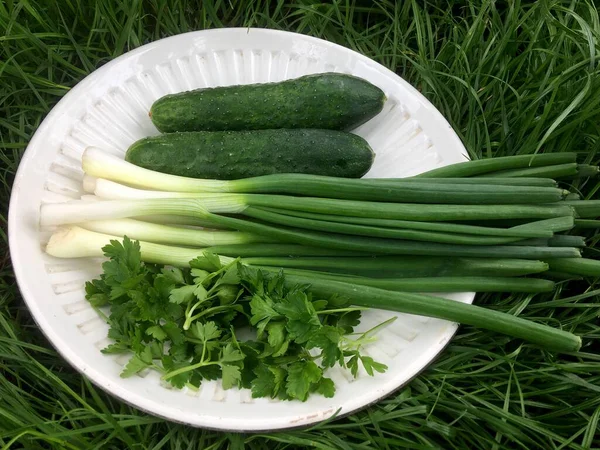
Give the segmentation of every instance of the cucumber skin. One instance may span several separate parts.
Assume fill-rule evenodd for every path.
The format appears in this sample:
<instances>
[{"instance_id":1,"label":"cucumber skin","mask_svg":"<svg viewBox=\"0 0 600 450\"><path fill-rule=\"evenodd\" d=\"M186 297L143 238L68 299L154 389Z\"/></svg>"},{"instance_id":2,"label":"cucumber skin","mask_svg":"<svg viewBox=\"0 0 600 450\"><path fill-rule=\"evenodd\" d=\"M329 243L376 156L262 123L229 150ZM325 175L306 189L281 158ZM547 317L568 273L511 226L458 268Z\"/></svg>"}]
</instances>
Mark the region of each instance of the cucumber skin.
<instances>
[{"instance_id":1,"label":"cucumber skin","mask_svg":"<svg viewBox=\"0 0 600 450\"><path fill-rule=\"evenodd\" d=\"M308 129L282 130L273 130L198 132L179 132L144 138L131 145L126 154L125 159L134 164L154 171L195 178L230 180L277 173L301 173L352 178L359 178L369 170L373 162L375 154L367 142L359 136L346 132L331 130Z\"/></svg>"},{"instance_id":2,"label":"cucumber skin","mask_svg":"<svg viewBox=\"0 0 600 450\"><path fill-rule=\"evenodd\" d=\"M336 73L326 73L305 76L282 82L231 86L199 89L165 96L155 101L151 108L150 118L160 132L191 131L202 131L249 130L287 128L312 128L342 130L350 130L366 122L381 111L386 98L382 90L363 79L349 75Z\"/></svg>"}]
</instances>

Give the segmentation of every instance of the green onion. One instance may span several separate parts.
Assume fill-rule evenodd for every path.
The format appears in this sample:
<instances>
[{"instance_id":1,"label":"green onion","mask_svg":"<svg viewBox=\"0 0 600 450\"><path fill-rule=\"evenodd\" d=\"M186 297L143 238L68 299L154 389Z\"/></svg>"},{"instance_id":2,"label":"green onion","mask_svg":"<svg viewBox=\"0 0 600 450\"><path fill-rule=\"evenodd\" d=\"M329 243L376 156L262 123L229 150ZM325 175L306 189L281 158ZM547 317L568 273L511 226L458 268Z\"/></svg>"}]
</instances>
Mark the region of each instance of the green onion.
<instances>
[{"instance_id":1,"label":"green onion","mask_svg":"<svg viewBox=\"0 0 600 450\"><path fill-rule=\"evenodd\" d=\"M309 285L312 292L323 297L327 297L335 295L348 299L350 303L356 306L361 306L439 318L473 326L520 338L547 349L559 352L567 352L578 351L581 346L581 338L570 333L508 314L493 310L437 297L410 293L389 291L372 287L331 280L315 279L308 277L290 274L286 279L286 285Z\"/></svg>"},{"instance_id":2,"label":"green onion","mask_svg":"<svg viewBox=\"0 0 600 450\"><path fill-rule=\"evenodd\" d=\"M584 279L579 275L577 275L564 272L554 271L549 270L543 274L544 277L550 279L559 281L572 280L579 280Z\"/></svg>"},{"instance_id":3,"label":"green onion","mask_svg":"<svg viewBox=\"0 0 600 450\"><path fill-rule=\"evenodd\" d=\"M349 257L353 256L370 257L362 253L340 250L309 247L291 244L275 244L263 243L223 245L208 247L203 249L173 246L140 241L144 244L142 252L145 261L155 263L166 264L183 267L187 267L190 260L196 258L201 251L206 250L217 254L226 255L222 258L244 256L268 256L286 257L290 255L307 256ZM52 234L45 251L52 256L63 258L96 257L102 256L102 247L106 245L113 239L119 239L123 237L91 231L77 226L69 226L60 228Z\"/></svg>"},{"instance_id":4,"label":"green onion","mask_svg":"<svg viewBox=\"0 0 600 450\"><path fill-rule=\"evenodd\" d=\"M231 181L236 184L232 192L255 193L278 193L366 201L377 201L436 204L516 204L549 203L562 200L568 192L554 187L521 186L517 189L513 186L489 185L423 183L408 182L403 179L388 181L377 179L348 179L330 178L326 180L310 175L287 174L268 176L276 179L277 183L265 183L265 177Z\"/></svg>"},{"instance_id":5,"label":"green onion","mask_svg":"<svg viewBox=\"0 0 600 450\"><path fill-rule=\"evenodd\" d=\"M577 177L579 178L590 177L594 177L598 175L600 171L599 167L594 165L582 164L578 164L577 169Z\"/></svg>"},{"instance_id":6,"label":"green onion","mask_svg":"<svg viewBox=\"0 0 600 450\"><path fill-rule=\"evenodd\" d=\"M571 201L565 201L564 203L574 208L576 214L576 218L588 219L588 218L592 219L595 218L600 217L600 200L575 200Z\"/></svg>"},{"instance_id":7,"label":"green onion","mask_svg":"<svg viewBox=\"0 0 600 450\"><path fill-rule=\"evenodd\" d=\"M555 351L577 351L581 345L581 339L575 335L516 317L512 315L472 305L427 295L398 292L328 279L290 274L285 277L285 283L292 286L309 284L315 294L327 297L335 295L347 299L353 305L432 317L454 321L514 336ZM102 256L102 248L112 237L74 227L70 227L58 231L52 235L47 247L48 254L59 257ZM185 255L179 251L199 253L196 249L179 249L163 245L140 242L141 256L145 262L180 265L178 259ZM226 264L235 260L231 258L221 257L221 261Z\"/></svg>"},{"instance_id":8,"label":"green onion","mask_svg":"<svg viewBox=\"0 0 600 450\"><path fill-rule=\"evenodd\" d=\"M434 205L368 202L333 199L254 194L206 194L195 198L151 199L96 202L71 202L42 205L41 221L49 225L55 225L105 219L131 217L151 214L169 214L189 216L211 221L210 213L242 214L248 206L259 206L347 216L424 221L432 221L514 219L542 219L572 215L571 202L567 205L559 204L555 206L541 205ZM219 221L220 225L225 225L224 221Z\"/></svg>"},{"instance_id":9,"label":"green onion","mask_svg":"<svg viewBox=\"0 0 600 450\"><path fill-rule=\"evenodd\" d=\"M352 218L342 221L351 221L357 224L382 226L398 228L407 228L424 230L483 235L490 235L510 237L550 237L553 233L543 230L537 231L526 229L513 229L514 233L510 231L499 229L495 230L482 227L473 227L466 225L452 225L429 223L424 224L412 221L404 221L392 223L385 219L367 218ZM150 191L135 189L102 179L93 179L92 182L89 177L85 183L88 188L92 188L98 196L109 199L133 199L156 198L188 198L201 197L202 195L191 193L179 193L160 191ZM274 210L273 212L289 215L297 215L308 218L333 221L340 221L339 216L328 215L321 217L316 217L310 213L296 212L292 210ZM273 208L263 208L269 210Z\"/></svg>"},{"instance_id":10,"label":"green onion","mask_svg":"<svg viewBox=\"0 0 600 450\"><path fill-rule=\"evenodd\" d=\"M469 177L504 170L572 163L576 162L576 153L550 153L548 154L522 155L491 158L454 164L429 171L418 175L417 178L435 178L446 177L450 178L459 177Z\"/></svg>"},{"instance_id":11,"label":"green onion","mask_svg":"<svg viewBox=\"0 0 600 450\"><path fill-rule=\"evenodd\" d=\"M108 179L92 177L88 174L84 178L84 190L105 198L149 198L192 197L194 193L274 193L368 201L379 201L434 204L516 204L551 203L563 200L569 192L555 187L521 186L516 190L514 186L447 183L443 184L415 179L349 179L300 174L280 174L237 180L223 181L191 179L181 183L180 189L175 192L174 183L162 183L153 181L156 173L125 163L135 167L134 172L140 169L152 175L134 177L134 185L154 189L150 192L121 185L115 181L132 183L130 178L125 180L122 171L108 171L105 175Z\"/></svg>"},{"instance_id":12,"label":"green onion","mask_svg":"<svg viewBox=\"0 0 600 450\"><path fill-rule=\"evenodd\" d=\"M574 163L561 164L517 169L499 171L481 175L481 177L534 177L551 178L574 177L578 175L578 164Z\"/></svg>"},{"instance_id":13,"label":"green onion","mask_svg":"<svg viewBox=\"0 0 600 450\"><path fill-rule=\"evenodd\" d=\"M369 217L381 219L394 219L437 222L442 221L478 220L506 218L543 219L571 215L572 211L568 206L560 204L556 206L538 205L443 205L366 202L347 200L254 194L240 194L241 203L251 206L273 207L277 208L356 217Z\"/></svg>"},{"instance_id":14,"label":"green onion","mask_svg":"<svg viewBox=\"0 0 600 450\"><path fill-rule=\"evenodd\" d=\"M371 253L446 256L502 257L532 259L567 257L580 257L579 251L574 248L511 246L476 246L430 243L352 236L329 233L324 229L322 233L275 227L236 218L223 216L207 212L213 210L224 213L242 213L247 206L245 196L222 194L218 196L195 199L148 199L136 201L118 201L47 204L42 205L41 218L41 226L130 217L149 214L165 214L188 215L202 218L223 226L291 243L320 247ZM370 208L385 204L336 200L348 204L343 211L359 213L370 213L386 211L386 209ZM559 216L563 213L563 207L494 205L497 211L505 207L524 211L540 208L538 212L552 211ZM294 200L301 200L303 205L309 207L314 201L321 202L321 207L328 203L326 199L292 198ZM411 205L416 209L420 207L437 207L442 205ZM478 205L462 207L467 208L488 208ZM250 195L250 197L270 197L274 202L273 196ZM364 210L358 209L357 203L364 203ZM389 204L394 207L407 205ZM456 205L443 205L449 208ZM464 215L464 211L455 211Z\"/></svg>"},{"instance_id":15,"label":"green onion","mask_svg":"<svg viewBox=\"0 0 600 450\"><path fill-rule=\"evenodd\" d=\"M94 186L93 177L104 178L134 186L158 190L186 193L279 193L362 200L377 200L384 199L388 201L447 204L497 204L550 203L561 200L567 193L554 187L532 186L520 186L517 196L513 187L496 183L492 185L464 183L445 183L422 181L416 178L402 179L349 179L301 174L277 174L238 180L221 181L217 180L202 180L170 175L156 172L139 167L98 149L90 148L84 152L82 162L83 168L87 175L84 179L84 190L105 197L99 192L107 186Z\"/></svg>"},{"instance_id":16,"label":"green onion","mask_svg":"<svg viewBox=\"0 0 600 450\"><path fill-rule=\"evenodd\" d=\"M276 213L259 208L249 207L243 212L246 216L272 223L319 231L325 229L330 232L362 236L399 239L456 244L473 245L494 245L515 242L524 238L514 237L500 237L482 236L441 232L422 231L409 229L389 228L342 223L296 217Z\"/></svg>"},{"instance_id":17,"label":"green onion","mask_svg":"<svg viewBox=\"0 0 600 450\"><path fill-rule=\"evenodd\" d=\"M551 292L555 287L555 283L549 280L534 278L479 277L473 276L410 278L391 279L387 278L371 278L356 276L343 275L284 268L284 274L289 275L295 275L351 283L356 285L367 286L398 292L462 292L466 291L483 292L517 292L532 293ZM261 267L262 270L275 272L281 269Z\"/></svg>"},{"instance_id":18,"label":"green onion","mask_svg":"<svg viewBox=\"0 0 600 450\"><path fill-rule=\"evenodd\" d=\"M584 228L595 229L600 228L600 220L582 219L575 219L574 223L575 227L580 228Z\"/></svg>"},{"instance_id":19,"label":"green onion","mask_svg":"<svg viewBox=\"0 0 600 450\"><path fill-rule=\"evenodd\" d=\"M551 270L572 274L585 276L598 277L600 276L600 261L586 258L566 258L562 259L549 259L547 261Z\"/></svg>"},{"instance_id":20,"label":"green onion","mask_svg":"<svg viewBox=\"0 0 600 450\"><path fill-rule=\"evenodd\" d=\"M423 180L420 176L409 178L404 178L400 180L413 180L421 182L445 184L452 184L456 185L461 184L493 185L516 186L528 186L551 187L556 187L558 183L554 180L550 178L526 177L520 177L516 178L510 177L488 177L484 179L479 177L465 178L436 178L427 177L427 180ZM388 180L397 180L395 179L385 179Z\"/></svg>"},{"instance_id":21,"label":"green onion","mask_svg":"<svg viewBox=\"0 0 600 450\"><path fill-rule=\"evenodd\" d=\"M548 240L548 245L556 247L586 247L585 237L580 236L568 235L556 235Z\"/></svg>"},{"instance_id":22,"label":"green onion","mask_svg":"<svg viewBox=\"0 0 600 450\"><path fill-rule=\"evenodd\" d=\"M269 238L236 231L219 231L192 229L151 223L129 219L114 219L101 221L91 221L78 224L82 228L97 232L120 237L126 235L133 239L164 244L168 244L203 247L210 246L240 244L259 242L272 242Z\"/></svg>"},{"instance_id":23,"label":"green onion","mask_svg":"<svg viewBox=\"0 0 600 450\"><path fill-rule=\"evenodd\" d=\"M152 223L178 226L185 226L206 228L210 229L223 228L222 226L218 226L210 221L188 216L168 215L160 215L156 215L136 216L135 219L138 220Z\"/></svg>"},{"instance_id":24,"label":"green onion","mask_svg":"<svg viewBox=\"0 0 600 450\"><path fill-rule=\"evenodd\" d=\"M255 266L264 266L294 268L316 271L352 274L373 277L438 277L461 276L489 276L502 277L519 276L544 272L548 269L548 264L542 261L515 259L440 257L408 256L373 256L345 257L341 256L331 257L311 257L307 256L281 257L260 255L260 256L243 258L245 263Z\"/></svg>"},{"instance_id":25,"label":"green onion","mask_svg":"<svg viewBox=\"0 0 600 450\"><path fill-rule=\"evenodd\" d=\"M539 238L552 237L553 233L572 229L574 225L574 220L572 215L565 216L531 222L509 228L498 228L472 225L449 223L429 222L407 221L388 219L367 218L310 213L305 212L264 207L253 207L253 209L259 209L289 216L300 217L319 220L377 226L389 228L403 228L432 231L444 231L450 233L466 234L490 236L523 237Z\"/></svg>"},{"instance_id":26,"label":"green onion","mask_svg":"<svg viewBox=\"0 0 600 450\"><path fill-rule=\"evenodd\" d=\"M550 246L551 247L577 247L581 248L586 246L585 238L581 236L563 235L556 235L551 238L547 239L528 239L508 244L511 245Z\"/></svg>"},{"instance_id":27,"label":"green onion","mask_svg":"<svg viewBox=\"0 0 600 450\"><path fill-rule=\"evenodd\" d=\"M327 233L318 233L279 228L229 217L219 216L211 214L210 218L223 224L240 230L276 238L283 241L292 242L304 245L346 250L359 251L370 253L420 255L439 256L495 257L534 259L569 257L580 257L579 249L564 247L494 246L481 246L459 245L419 242L350 236Z\"/></svg>"},{"instance_id":28,"label":"green onion","mask_svg":"<svg viewBox=\"0 0 600 450\"><path fill-rule=\"evenodd\" d=\"M276 244L264 243L256 243L252 244L222 245L210 247L206 249L212 253L234 257L240 256L243 257L288 257L317 256L348 257L356 256L363 257L371 257L370 253L351 251L339 249L324 248L294 244L280 243Z\"/></svg>"}]
</instances>

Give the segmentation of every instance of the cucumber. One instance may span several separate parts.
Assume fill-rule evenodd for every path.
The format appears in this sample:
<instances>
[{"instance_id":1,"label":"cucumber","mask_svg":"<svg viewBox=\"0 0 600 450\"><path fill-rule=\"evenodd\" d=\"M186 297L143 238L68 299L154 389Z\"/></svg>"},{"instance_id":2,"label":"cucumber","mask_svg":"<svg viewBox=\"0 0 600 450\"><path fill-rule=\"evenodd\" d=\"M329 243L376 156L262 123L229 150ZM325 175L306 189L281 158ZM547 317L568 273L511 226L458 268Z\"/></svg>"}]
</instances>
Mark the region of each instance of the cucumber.
<instances>
[{"instance_id":1,"label":"cucumber","mask_svg":"<svg viewBox=\"0 0 600 450\"><path fill-rule=\"evenodd\" d=\"M274 83L242 85L200 89L165 96L155 101L151 108L150 118L160 132L191 131L205 131L246 130L292 128L312 128L342 130L350 130L369 120L381 111L386 98L382 90L363 79L349 75L336 73L322 73Z\"/></svg>"},{"instance_id":2,"label":"cucumber","mask_svg":"<svg viewBox=\"0 0 600 450\"><path fill-rule=\"evenodd\" d=\"M178 132L143 138L130 146L124 159L134 164L155 171L194 178L217 179L237 179L276 173L300 173L352 178L359 178L369 170L374 160L374 152L364 139L354 134L341 131L314 129L278 129L280 130Z\"/></svg>"}]
</instances>

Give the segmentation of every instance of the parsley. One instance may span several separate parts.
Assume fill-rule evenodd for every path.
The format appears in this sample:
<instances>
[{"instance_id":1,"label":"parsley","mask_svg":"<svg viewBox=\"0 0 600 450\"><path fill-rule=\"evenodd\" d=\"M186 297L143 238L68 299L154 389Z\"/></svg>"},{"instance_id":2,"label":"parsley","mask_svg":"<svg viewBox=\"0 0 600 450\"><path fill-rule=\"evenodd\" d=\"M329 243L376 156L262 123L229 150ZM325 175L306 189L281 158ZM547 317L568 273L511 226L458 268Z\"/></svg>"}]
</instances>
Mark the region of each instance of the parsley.
<instances>
[{"instance_id":1,"label":"parsley","mask_svg":"<svg viewBox=\"0 0 600 450\"><path fill-rule=\"evenodd\" d=\"M341 298L313 299L307 286L286 287L283 271L274 275L242 265L236 260L223 266L218 256L207 252L191 261L189 270L142 263L139 243L125 237L122 242L113 240L102 250L109 259L103 265L103 273L99 278L86 283L86 298L108 321L111 344L103 349L104 353L131 353L130 358L120 376L129 377L148 369L160 371L163 380L178 388L198 388L204 380L220 379L224 389L250 388L253 396L305 401L313 392L330 398L335 392L334 382L323 373L338 364L357 376L361 365L369 376L386 370L386 366L361 353L362 346L372 341L378 326L354 338L353 332L360 320L360 309L347 307ZM252 330L251 339L239 340L235 333L242 328Z\"/></svg>"}]
</instances>

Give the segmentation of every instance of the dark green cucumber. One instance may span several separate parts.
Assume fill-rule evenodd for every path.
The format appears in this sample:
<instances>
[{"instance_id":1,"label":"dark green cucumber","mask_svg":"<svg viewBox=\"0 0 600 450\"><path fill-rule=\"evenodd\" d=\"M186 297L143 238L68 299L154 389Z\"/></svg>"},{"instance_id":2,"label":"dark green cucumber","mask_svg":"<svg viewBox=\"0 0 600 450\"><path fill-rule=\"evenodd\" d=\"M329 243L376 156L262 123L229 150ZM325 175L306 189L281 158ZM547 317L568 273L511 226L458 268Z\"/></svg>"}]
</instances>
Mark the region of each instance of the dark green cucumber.
<instances>
[{"instance_id":1,"label":"dark green cucumber","mask_svg":"<svg viewBox=\"0 0 600 450\"><path fill-rule=\"evenodd\" d=\"M368 143L362 138L354 134L341 131L313 129L281 129L273 130L198 132L179 132L144 138L136 142L128 149L125 159L133 164L155 171L188 177L212 179L237 179L277 173L300 173L352 178L359 178L369 170L373 162L374 154Z\"/></svg>"},{"instance_id":2,"label":"dark green cucumber","mask_svg":"<svg viewBox=\"0 0 600 450\"><path fill-rule=\"evenodd\" d=\"M150 116L155 126L162 132L189 131L201 131L248 130L290 128L314 128L340 130L350 130L369 120L381 111L386 98L382 90L361 78L339 73L321 73L275 83L240 85L199 89L165 96L155 101L151 108Z\"/></svg>"}]
</instances>

